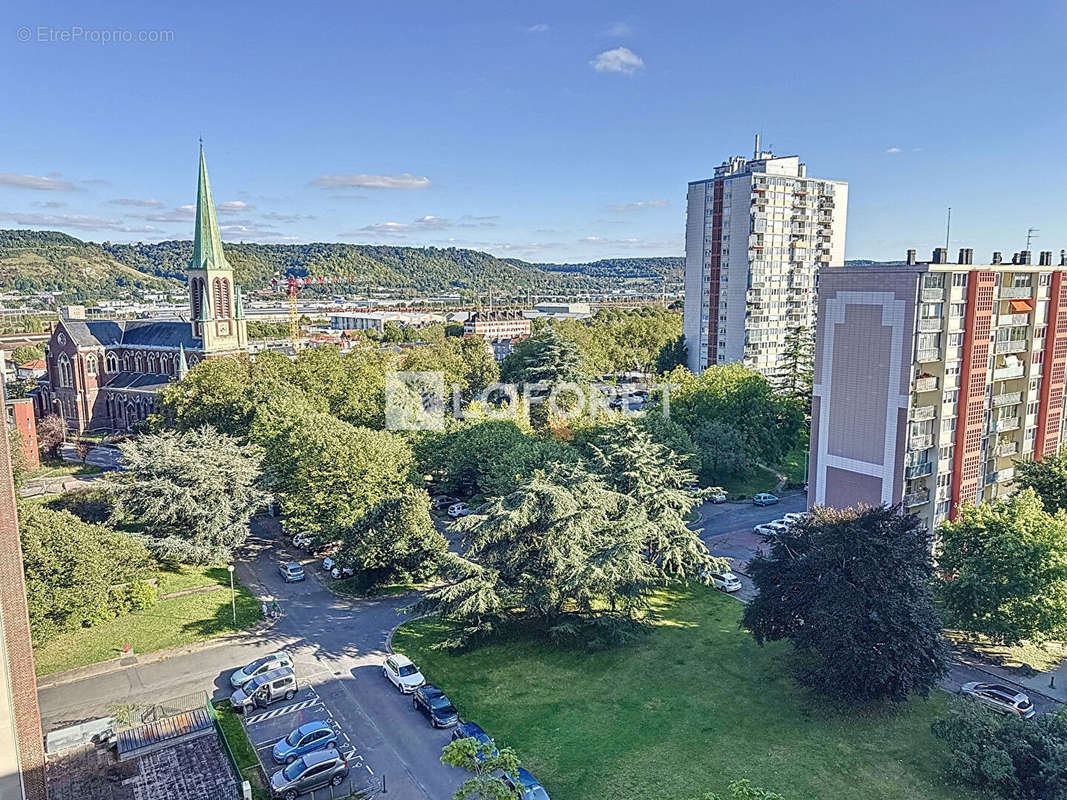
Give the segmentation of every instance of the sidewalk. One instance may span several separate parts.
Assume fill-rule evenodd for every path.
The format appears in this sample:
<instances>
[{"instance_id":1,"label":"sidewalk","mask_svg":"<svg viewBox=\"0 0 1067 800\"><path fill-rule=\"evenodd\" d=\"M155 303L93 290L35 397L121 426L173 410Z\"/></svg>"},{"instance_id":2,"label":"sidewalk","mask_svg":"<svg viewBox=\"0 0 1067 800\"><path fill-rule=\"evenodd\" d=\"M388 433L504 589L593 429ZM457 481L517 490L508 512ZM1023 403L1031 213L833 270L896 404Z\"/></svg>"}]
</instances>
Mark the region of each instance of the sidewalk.
<instances>
[{"instance_id":1,"label":"sidewalk","mask_svg":"<svg viewBox=\"0 0 1067 800\"><path fill-rule=\"evenodd\" d=\"M1019 670L1001 667L956 652L954 657L960 662L976 670L988 674L991 678L1024 687L1028 693L1039 695L1058 703L1067 703L1067 659L1051 672L1038 672L1029 676ZM1050 686L1050 679L1054 679L1054 686Z\"/></svg>"}]
</instances>

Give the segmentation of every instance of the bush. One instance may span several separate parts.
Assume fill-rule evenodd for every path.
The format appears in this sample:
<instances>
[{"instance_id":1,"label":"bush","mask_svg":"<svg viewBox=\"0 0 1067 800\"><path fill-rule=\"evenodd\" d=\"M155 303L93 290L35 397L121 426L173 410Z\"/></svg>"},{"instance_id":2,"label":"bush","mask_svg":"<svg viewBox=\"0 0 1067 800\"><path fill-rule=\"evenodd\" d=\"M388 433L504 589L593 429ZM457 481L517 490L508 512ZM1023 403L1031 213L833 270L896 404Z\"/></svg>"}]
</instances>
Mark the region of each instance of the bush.
<instances>
[{"instance_id":1,"label":"bush","mask_svg":"<svg viewBox=\"0 0 1067 800\"><path fill-rule=\"evenodd\" d=\"M131 610L138 611L145 610L155 605L158 599L158 593L156 587L152 584L145 580L139 580L130 585L127 590L128 603Z\"/></svg>"},{"instance_id":2,"label":"bush","mask_svg":"<svg viewBox=\"0 0 1067 800\"><path fill-rule=\"evenodd\" d=\"M109 519L111 511L111 502L106 493L98 489L91 488L75 491L62 493L48 500L45 504L48 508L58 511L68 511L83 521L90 523L103 523Z\"/></svg>"}]
</instances>

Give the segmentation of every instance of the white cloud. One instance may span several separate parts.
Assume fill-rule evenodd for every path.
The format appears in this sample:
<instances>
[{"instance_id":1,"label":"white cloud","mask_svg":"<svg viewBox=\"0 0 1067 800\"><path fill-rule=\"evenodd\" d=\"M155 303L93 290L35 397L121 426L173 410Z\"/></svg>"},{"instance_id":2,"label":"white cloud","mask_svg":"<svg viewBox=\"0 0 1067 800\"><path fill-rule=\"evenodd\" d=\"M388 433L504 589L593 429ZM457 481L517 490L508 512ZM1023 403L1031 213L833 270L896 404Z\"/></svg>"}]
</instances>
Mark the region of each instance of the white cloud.
<instances>
[{"instance_id":1,"label":"white cloud","mask_svg":"<svg viewBox=\"0 0 1067 800\"><path fill-rule=\"evenodd\" d=\"M496 227L499 216L492 215L486 216L479 216L466 214L461 216L455 223L456 227L463 227L467 228L474 227Z\"/></svg>"},{"instance_id":2,"label":"white cloud","mask_svg":"<svg viewBox=\"0 0 1067 800\"><path fill-rule=\"evenodd\" d=\"M106 230L129 233L152 233L160 230L153 226L145 225L131 226L119 220L89 215L67 215L9 212L0 212L0 219L10 220L19 225L60 229L94 230Z\"/></svg>"},{"instance_id":3,"label":"white cloud","mask_svg":"<svg viewBox=\"0 0 1067 800\"><path fill-rule=\"evenodd\" d=\"M610 210L614 212L624 212L640 210L648 208L659 208L668 206L667 201L662 199L656 199L654 200L630 202L611 205Z\"/></svg>"},{"instance_id":4,"label":"white cloud","mask_svg":"<svg viewBox=\"0 0 1067 800\"><path fill-rule=\"evenodd\" d=\"M451 223L447 220L431 215L427 215L416 219L409 223L390 221L379 222L363 226L351 232L339 234L339 236L347 238L359 238L362 234L373 233L390 236L405 236L410 233L421 231L440 230L450 227Z\"/></svg>"},{"instance_id":5,"label":"white cloud","mask_svg":"<svg viewBox=\"0 0 1067 800\"><path fill-rule=\"evenodd\" d=\"M417 176L410 173L404 173L399 175L345 174L329 174L320 176L311 181L312 185L333 189L342 188L406 189L422 189L430 186L430 181L427 177Z\"/></svg>"},{"instance_id":6,"label":"white cloud","mask_svg":"<svg viewBox=\"0 0 1067 800\"><path fill-rule=\"evenodd\" d=\"M74 191L75 187L71 182L53 177L45 177L22 174L8 173L0 173L0 186L47 191Z\"/></svg>"},{"instance_id":7,"label":"white cloud","mask_svg":"<svg viewBox=\"0 0 1067 800\"><path fill-rule=\"evenodd\" d=\"M633 32L631 26L624 22L616 22L609 25L602 33L602 36L618 38L631 36Z\"/></svg>"},{"instance_id":8,"label":"white cloud","mask_svg":"<svg viewBox=\"0 0 1067 800\"><path fill-rule=\"evenodd\" d=\"M242 212L250 210L254 207L243 201L229 201L215 205L218 214L228 214Z\"/></svg>"},{"instance_id":9,"label":"white cloud","mask_svg":"<svg viewBox=\"0 0 1067 800\"><path fill-rule=\"evenodd\" d=\"M36 207L48 209L55 209L65 207L69 204L63 201L50 200L48 201L35 201L31 204Z\"/></svg>"},{"instance_id":10,"label":"white cloud","mask_svg":"<svg viewBox=\"0 0 1067 800\"><path fill-rule=\"evenodd\" d=\"M526 30L530 33L544 33L550 31L550 26L546 23L538 23L528 27Z\"/></svg>"},{"instance_id":11,"label":"white cloud","mask_svg":"<svg viewBox=\"0 0 1067 800\"><path fill-rule=\"evenodd\" d=\"M624 47L619 47L600 53L588 63L598 72L608 72L628 75L632 75L644 68L645 64L641 58L628 48Z\"/></svg>"},{"instance_id":12,"label":"white cloud","mask_svg":"<svg viewBox=\"0 0 1067 800\"><path fill-rule=\"evenodd\" d=\"M127 207L148 208L156 208L162 206L162 202L154 198L141 199L135 198L117 198L106 202L110 205L114 205Z\"/></svg>"},{"instance_id":13,"label":"white cloud","mask_svg":"<svg viewBox=\"0 0 1067 800\"><path fill-rule=\"evenodd\" d=\"M146 220L154 222L191 222L195 221L195 206L190 204L177 207L168 211L145 215Z\"/></svg>"},{"instance_id":14,"label":"white cloud","mask_svg":"<svg viewBox=\"0 0 1067 800\"><path fill-rule=\"evenodd\" d=\"M277 212L270 211L260 214L261 219L282 223L293 223L298 221L315 219L314 215L290 214L285 214Z\"/></svg>"},{"instance_id":15,"label":"white cloud","mask_svg":"<svg viewBox=\"0 0 1067 800\"><path fill-rule=\"evenodd\" d=\"M893 146L886 149L884 153L891 154L897 154L901 152L901 147Z\"/></svg>"}]
</instances>

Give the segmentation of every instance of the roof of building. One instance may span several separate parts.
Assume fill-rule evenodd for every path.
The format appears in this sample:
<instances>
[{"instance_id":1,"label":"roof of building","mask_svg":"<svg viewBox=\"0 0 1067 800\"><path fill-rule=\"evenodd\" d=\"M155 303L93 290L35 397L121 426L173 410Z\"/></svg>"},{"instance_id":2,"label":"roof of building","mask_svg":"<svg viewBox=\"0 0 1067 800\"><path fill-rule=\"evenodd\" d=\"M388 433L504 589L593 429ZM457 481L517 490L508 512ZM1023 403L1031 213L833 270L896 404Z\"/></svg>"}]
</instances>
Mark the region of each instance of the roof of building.
<instances>
[{"instance_id":1,"label":"roof of building","mask_svg":"<svg viewBox=\"0 0 1067 800\"><path fill-rule=\"evenodd\" d=\"M471 323L482 322L512 321L525 321L526 317L521 310L497 310L495 311L478 311L473 313L468 317L467 322Z\"/></svg>"},{"instance_id":2,"label":"roof of building","mask_svg":"<svg viewBox=\"0 0 1067 800\"><path fill-rule=\"evenodd\" d=\"M197 204L193 254L189 265L189 269L215 269L224 270L230 268L225 258L210 188L202 144L200 150Z\"/></svg>"},{"instance_id":3,"label":"roof of building","mask_svg":"<svg viewBox=\"0 0 1067 800\"><path fill-rule=\"evenodd\" d=\"M19 369L42 370L48 369L46 363L43 359L34 359L17 365Z\"/></svg>"},{"instance_id":4,"label":"roof of building","mask_svg":"<svg viewBox=\"0 0 1067 800\"><path fill-rule=\"evenodd\" d=\"M202 345L201 340L193 336L190 322L171 320L152 321L148 320L65 320L61 323L79 346L108 346L123 345L159 347L176 349L180 346L192 350L199 350Z\"/></svg>"},{"instance_id":5,"label":"roof of building","mask_svg":"<svg viewBox=\"0 0 1067 800\"><path fill-rule=\"evenodd\" d=\"M105 388L111 390L116 389L142 391L153 393L161 389L171 381L170 376L163 374L146 374L130 372L120 372L109 379Z\"/></svg>"}]
</instances>

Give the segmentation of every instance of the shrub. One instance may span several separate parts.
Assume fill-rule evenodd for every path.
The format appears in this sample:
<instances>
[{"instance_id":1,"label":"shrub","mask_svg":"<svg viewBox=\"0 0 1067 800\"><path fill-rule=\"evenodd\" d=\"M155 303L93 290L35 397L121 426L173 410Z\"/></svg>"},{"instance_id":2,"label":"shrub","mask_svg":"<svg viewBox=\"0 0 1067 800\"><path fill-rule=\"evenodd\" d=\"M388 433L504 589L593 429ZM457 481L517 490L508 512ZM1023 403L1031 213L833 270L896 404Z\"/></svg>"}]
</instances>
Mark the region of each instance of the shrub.
<instances>
[{"instance_id":1,"label":"shrub","mask_svg":"<svg viewBox=\"0 0 1067 800\"><path fill-rule=\"evenodd\" d=\"M139 611L147 609L155 605L158 599L157 587L145 580L140 580L131 584L127 589L127 597L130 610Z\"/></svg>"}]
</instances>

